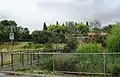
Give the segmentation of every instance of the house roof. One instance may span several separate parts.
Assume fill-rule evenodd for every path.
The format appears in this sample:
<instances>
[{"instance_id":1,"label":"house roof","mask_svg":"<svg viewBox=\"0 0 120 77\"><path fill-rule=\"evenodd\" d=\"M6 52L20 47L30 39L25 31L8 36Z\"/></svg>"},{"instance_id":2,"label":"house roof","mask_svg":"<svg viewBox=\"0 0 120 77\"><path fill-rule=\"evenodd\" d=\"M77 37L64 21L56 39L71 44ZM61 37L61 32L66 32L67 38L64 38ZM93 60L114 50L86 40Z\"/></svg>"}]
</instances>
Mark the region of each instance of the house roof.
<instances>
[{"instance_id":1,"label":"house roof","mask_svg":"<svg viewBox=\"0 0 120 77\"><path fill-rule=\"evenodd\" d=\"M88 35L95 35L97 34L93 32L89 32L91 33L88 33ZM100 33L100 35L108 35L108 33Z\"/></svg>"},{"instance_id":2,"label":"house roof","mask_svg":"<svg viewBox=\"0 0 120 77\"><path fill-rule=\"evenodd\" d=\"M89 33L87 34L89 35L96 35L96 33L91 32Z\"/></svg>"},{"instance_id":3,"label":"house roof","mask_svg":"<svg viewBox=\"0 0 120 77\"><path fill-rule=\"evenodd\" d=\"M108 35L108 33L102 33L99 35Z\"/></svg>"}]
</instances>

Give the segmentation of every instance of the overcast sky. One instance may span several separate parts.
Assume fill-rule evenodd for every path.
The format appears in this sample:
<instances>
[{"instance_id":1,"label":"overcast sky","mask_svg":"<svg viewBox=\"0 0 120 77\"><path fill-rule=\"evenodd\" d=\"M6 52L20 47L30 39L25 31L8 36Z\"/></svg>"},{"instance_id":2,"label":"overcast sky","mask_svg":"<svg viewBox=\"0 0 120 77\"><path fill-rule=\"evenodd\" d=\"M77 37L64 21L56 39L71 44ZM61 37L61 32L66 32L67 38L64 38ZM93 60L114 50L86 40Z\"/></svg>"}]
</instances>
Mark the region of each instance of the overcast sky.
<instances>
[{"instance_id":1,"label":"overcast sky","mask_svg":"<svg viewBox=\"0 0 120 77\"><path fill-rule=\"evenodd\" d=\"M42 29L43 22L47 22L45 23L50 24L56 23L56 21L63 22L70 20L79 22L82 21L91 21L96 19L101 21L104 24L106 24L118 21L120 20L120 0L0 0L0 20L7 19L11 20L15 20L18 24L20 26L27 27L32 31L38 29Z\"/></svg>"}]
</instances>

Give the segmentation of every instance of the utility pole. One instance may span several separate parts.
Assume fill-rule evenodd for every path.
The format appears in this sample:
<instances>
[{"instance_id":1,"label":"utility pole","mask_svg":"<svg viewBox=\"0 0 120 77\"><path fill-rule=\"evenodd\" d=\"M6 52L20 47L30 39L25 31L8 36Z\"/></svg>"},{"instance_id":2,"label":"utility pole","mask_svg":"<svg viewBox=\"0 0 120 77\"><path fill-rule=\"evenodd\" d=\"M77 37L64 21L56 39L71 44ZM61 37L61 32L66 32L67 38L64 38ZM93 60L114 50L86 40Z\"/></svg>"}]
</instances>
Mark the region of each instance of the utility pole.
<instances>
[{"instance_id":1,"label":"utility pole","mask_svg":"<svg viewBox=\"0 0 120 77\"><path fill-rule=\"evenodd\" d=\"M9 35L9 38L11 41L12 46L13 44L14 37L13 28L15 26L11 26L11 31Z\"/></svg>"},{"instance_id":2,"label":"utility pole","mask_svg":"<svg viewBox=\"0 0 120 77\"><path fill-rule=\"evenodd\" d=\"M11 37L10 40L11 38L11 44L13 39L12 33L13 35L13 27L11 27L11 35L10 33Z\"/></svg>"}]
</instances>

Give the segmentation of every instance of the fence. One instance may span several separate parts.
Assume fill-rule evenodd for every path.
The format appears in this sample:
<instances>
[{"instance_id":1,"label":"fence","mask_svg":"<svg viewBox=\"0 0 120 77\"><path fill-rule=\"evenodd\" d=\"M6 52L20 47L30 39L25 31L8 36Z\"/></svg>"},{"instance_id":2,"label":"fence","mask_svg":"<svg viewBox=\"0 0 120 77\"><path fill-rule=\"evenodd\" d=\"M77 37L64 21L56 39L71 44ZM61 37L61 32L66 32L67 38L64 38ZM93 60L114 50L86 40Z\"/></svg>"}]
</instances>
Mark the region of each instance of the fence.
<instances>
[{"instance_id":1,"label":"fence","mask_svg":"<svg viewBox=\"0 0 120 77\"><path fill-rule=\"evenodd\" d=\"M4 52L0 52L0 69L4 69L5 67L9 67L10 69L11 65L11 60L12 62L11 54L22 54L22 55L14 57L16 58L16 62L15 60L16 64L18 62L22 62L23 57L26 57L24 59L28 60L29 59L30 60L32 58L28 58L31 56L29 55L30 56L26 55L28 56L23 56L23 54L35 53L39 53L44 52L48 53L49 52L62 52L65 50L61 49L56 49L58 50L32 50L20 51L16 51ZM7 70L6 68L5 70ZM15 56L16 55L14 55L14 56Z\"/></svg>"},{"instance_id":2,"label":"fence","mask_svg":"<svg viewBox=\"0 0 120 77\"><path fill-rule=\"evenodd\" d=\"M84 73L91 74L99 75L108 74L106 75L111 74L115 66L116 66L120 67L120 53L57 53L59 52L51 53L46 53L39 51L28 51L24 52L20 51L18 53L18 51L14 53L9 53L1 52L0 60L1 66L1 70L7 71L10 70L14 70L31 68L35 68L37 70L46 70L56 72L73 73L75 73L86 74Z\"/></svg>"},{"instance_id":3,"label":"fence","mask_svg":"<svg viewBox=\"0 0 120 77\"><path fill-rule=\"evenodd\" d=\"M37 69L40 70L44 70L53 71L54 73L57 72L69 72L76 73L74 72L81 73L92 73L96 74L94 73L101 74L107 74L105 73L109 74L111 73L114 67L114 65L116 65L120 66L120 53L45 53L39 52L41 53L19 53L11 54L11 67L10 65L9 69L15 70L23 68L23 69L28 68L34 67L37 71Z\"/></svg>"}]
</instances>

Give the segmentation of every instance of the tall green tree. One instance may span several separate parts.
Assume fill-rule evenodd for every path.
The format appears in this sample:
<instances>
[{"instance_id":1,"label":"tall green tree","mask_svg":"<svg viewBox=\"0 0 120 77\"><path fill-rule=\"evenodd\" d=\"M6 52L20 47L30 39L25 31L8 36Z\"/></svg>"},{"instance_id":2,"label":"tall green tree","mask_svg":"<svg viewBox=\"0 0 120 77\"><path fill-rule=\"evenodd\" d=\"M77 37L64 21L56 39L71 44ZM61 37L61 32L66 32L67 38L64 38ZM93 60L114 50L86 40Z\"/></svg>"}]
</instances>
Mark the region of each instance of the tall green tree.
<instances>
[{"instance_id":1,"label":"tall green tree","mask_svg":"<svg viewBox=\"0 0 120 77\"><path fill-rule=\"evenodd\" d=\"M47 26L45 22L44 21L43 30L47 30Z\"/></svg>"},{"instance_id":2,"label":"tall green tree","mask_svg":"<svg viewBox=\"0 0 120 77\"><path fill-rule=\"evenodd\" d=\"M58 21L57 20L56 25L59 25Z\"/></svg>"},{"instance_id":3,"label":"tall green tree","mask_svg":"<svg viewBox=\"0 0 120 77\"><path fill-rule=\"evenodd\" d=\"M87 20L86 24L89 28L89 22Z\"/></svg>"}]
</instances>

